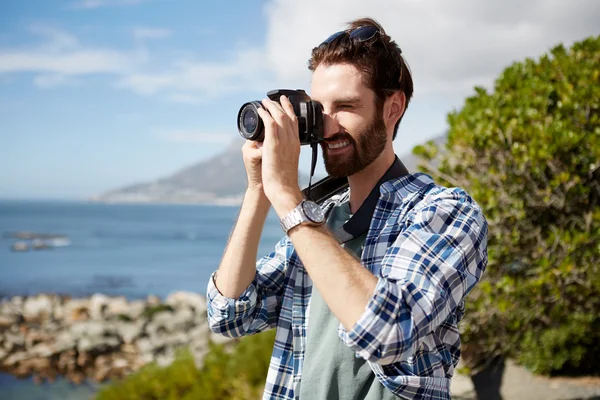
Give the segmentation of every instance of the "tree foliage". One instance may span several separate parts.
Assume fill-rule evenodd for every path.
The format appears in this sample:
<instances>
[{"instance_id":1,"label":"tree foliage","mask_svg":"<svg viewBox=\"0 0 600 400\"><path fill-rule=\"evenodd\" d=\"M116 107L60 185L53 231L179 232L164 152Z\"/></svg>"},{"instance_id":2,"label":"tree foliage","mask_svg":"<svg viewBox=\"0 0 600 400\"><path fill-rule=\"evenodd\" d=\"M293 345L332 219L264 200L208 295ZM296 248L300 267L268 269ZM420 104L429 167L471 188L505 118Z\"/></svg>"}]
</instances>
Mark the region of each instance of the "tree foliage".
<instances>
[{"instance_id":1,"label":"tree foliage","mask_svg":"<svg viewBox=\"0 0 600 400\"><path fill-rule=\"evenodd\" d=\"M481 206L489 224L489 261L485 277L469 296L465 320L460 324L465 345L463 355L469 367L475 368L497 355L514 357L536 372L547 374L558 373L597 373L600 354L600 37L590 37L567 48L559 45L537 60L527 59L507 67L496 81L492 92L477 86L474 95L466 100L462 108L448 115L449 129L445 149L438 149L432 141L413 150L423 161L421 168L442 183L466 189Z\"/></svg>"},{"instance_id":2,"label":"tree foliage","mask_svg":"<svg viewBox=\"0 0 600 400\"><path fill-rule=\"evenodd\" d=\"M97 400L132 400L136 399L157 400L203 400L223 399L248 400L259 399L262 394L272 351L275 334L275 329L267 332L242 338L233 348L212 344L200 370L196 367L193 356L187 350L179 353L175 361L169 366L161 367L153 363L144 367L139 371L120 381L115 382L105 387L98 393Z\"/></svg>"}]
</instances>

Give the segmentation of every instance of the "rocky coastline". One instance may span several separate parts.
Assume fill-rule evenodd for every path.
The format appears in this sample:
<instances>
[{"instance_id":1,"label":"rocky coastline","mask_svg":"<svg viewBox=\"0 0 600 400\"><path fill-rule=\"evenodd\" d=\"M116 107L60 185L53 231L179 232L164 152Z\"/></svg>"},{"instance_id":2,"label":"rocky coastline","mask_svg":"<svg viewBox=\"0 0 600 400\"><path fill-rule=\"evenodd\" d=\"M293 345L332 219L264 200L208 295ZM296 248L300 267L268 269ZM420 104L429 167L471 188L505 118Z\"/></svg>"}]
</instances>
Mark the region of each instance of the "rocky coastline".
<instances>
[{"instance_id":1,"label":"rocky coastline","mask_svg":"<svg viewBox=\"0 0 600 400\"><path fill-rule=\"evenodd\" d=\"M128 300L124 297L111 297L98 293L86 298L74 298L52 294L42 294L27 297L17 296L0 301L0 370L21 378L33 377L35 382L54 381L59 375L76 384L86 381L100 382L121 378L136 371L146 364L154 362L161 366L170 365L179 349L188 349L194 357L196 365L200 367L209 347L209 342L226 343L229 339L211 333L207 325L205 296L196 293L184 292L174 292L163 301L152 295L142 300Z\"/></svg>"}]
</instances>

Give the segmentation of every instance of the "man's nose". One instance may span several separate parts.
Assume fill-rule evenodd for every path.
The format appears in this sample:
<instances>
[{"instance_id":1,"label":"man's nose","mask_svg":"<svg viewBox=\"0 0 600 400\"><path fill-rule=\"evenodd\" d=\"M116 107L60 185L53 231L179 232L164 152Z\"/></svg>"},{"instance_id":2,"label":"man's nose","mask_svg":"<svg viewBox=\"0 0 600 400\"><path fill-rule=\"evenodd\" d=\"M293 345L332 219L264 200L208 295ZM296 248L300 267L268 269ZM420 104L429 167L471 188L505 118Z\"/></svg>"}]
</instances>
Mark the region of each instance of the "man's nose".
<instances>
[{"instance_id":1,"label":"man's nose","mask_svg":"<svg viewBox=\"0 0 600 400\"><path fill-rule=\"evenodd\" d=\"M331 137L335 135L336 134L340 133L341 129L341 127L338 121L333 117L329 114L324 113L323 115L324 119L324 138L326 139Z\"/></svg>"}]
</instances>

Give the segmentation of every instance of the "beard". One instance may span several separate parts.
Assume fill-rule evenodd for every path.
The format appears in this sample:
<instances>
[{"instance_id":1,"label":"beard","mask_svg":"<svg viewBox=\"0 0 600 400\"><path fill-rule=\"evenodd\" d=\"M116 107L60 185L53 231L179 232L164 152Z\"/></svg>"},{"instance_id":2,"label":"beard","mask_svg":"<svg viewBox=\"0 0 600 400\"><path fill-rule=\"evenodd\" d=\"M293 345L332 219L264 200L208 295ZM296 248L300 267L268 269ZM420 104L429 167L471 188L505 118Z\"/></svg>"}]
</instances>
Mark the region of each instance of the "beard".
<instances>
[{"instance_id":1,"label":"beard","mask_svg":"<svg viewBox=\"0 0 600 400\"><path fill-rule=\"evenodd\" d=\"M343 156L329 156L326 141L321 144L326 172L332 177L337 178L351 176L365 168L378 158L385 148L387 140L387 133L381 110L374 117L370 124L364 130L354 137L346 133L336 135L331 139L338 140L348 140L352 149L352 154Z\"/></svg>"}]
</instances>

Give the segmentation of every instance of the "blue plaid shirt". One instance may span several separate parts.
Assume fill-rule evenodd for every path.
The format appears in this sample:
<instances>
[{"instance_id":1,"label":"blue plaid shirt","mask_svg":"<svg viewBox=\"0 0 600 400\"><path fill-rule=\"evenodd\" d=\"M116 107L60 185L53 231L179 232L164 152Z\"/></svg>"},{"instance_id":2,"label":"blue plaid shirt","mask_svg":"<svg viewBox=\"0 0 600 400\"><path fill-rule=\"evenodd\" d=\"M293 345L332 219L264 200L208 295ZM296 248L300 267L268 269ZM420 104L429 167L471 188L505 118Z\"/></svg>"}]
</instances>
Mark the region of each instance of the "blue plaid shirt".
<instances>
[{"instance_id":1,"label":"blue plaid shirt","mask_svg":"<svg viewBox=\"0 0 600 400\"><path fill-rule=\"evenodd\" d=\"M388 181L380 186L380 196L367 235L361 259L362 264L378 278L377 286L364 312L350 332L340 324L338 330L339 338L360 357L366 360L380 382L397 396L407 399L450 399L450 382L460 355L460 339L457 325L463 315L465 297L481 278L487 263L487 223L479 207L467 193L460 189L439 187L427 174L417 173ZM232 337L254 334L272 328L277 328L276 336L263 399L294 399L296 384L301 380L312 287L312 282L288 237L284 237L276 246L274 252L258 261L255 279L238 299L227 298L220 294L214 283L214 275L209 281L207 293L209 326L213 332ZM325 207L348 198L347 192L330 201Z\"/></svg>"}]
</instances>

